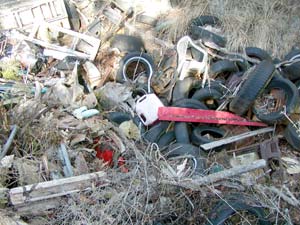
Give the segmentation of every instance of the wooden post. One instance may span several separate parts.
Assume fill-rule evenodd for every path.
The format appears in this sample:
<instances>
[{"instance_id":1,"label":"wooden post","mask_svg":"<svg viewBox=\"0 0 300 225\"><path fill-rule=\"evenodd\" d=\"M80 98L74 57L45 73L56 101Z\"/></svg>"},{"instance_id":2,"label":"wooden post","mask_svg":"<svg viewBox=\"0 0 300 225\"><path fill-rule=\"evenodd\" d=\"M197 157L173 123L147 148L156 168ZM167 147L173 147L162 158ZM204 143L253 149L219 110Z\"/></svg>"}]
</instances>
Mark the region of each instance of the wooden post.
<instances>
[{"instance_id":1,"label":"wooden post","mask_svg":"<svg viewBox=\"0 0 300 225\"><path fill-rule=\"evenodd\" d=\"M250 171L263 168L267 166L267 164L266 160L262 159L253 162L247 165L237 166L226 170L211 174L207 176L194 178L192 179L186 179L178 181L164 181L161 183L165 184L169 184L178 186L190 189L198 190L201 186L215 183L219 181L245 173L250 172Z\"/></svg>"},{"instance_id":2,"label":"wooden post","mask_svg":"<svg viewBox=\"0 0 300 225\"><path fill-rule=\"evenodd\" d=\"M207 150L212 149L220 146L238 141L246 138L251 137L256 135L265 133L269 132L274 131L274 128L272 127L269 127L265 128L254 131L247 132L242 134L226 138L224 138L220 140L215 141L205 144L199 146L205 150Z\"/></svg>"},{"instance_id":3,"label":"wooden post","mask_svg":"<svg viewBox=\"0 0 300 225\"><path fill-rule=\"evenodd\" d=\"M109 184L109 180L106 179L106 173L101 171L102 172L98 172L77 176L49 181L24 186L11 189L9 192L9 198L12 205L17 206L22 204L35 202L43 200L48 200L53 198L62 196L86 190L95 186L105 186Z\"/></svg>"}]
</instances>

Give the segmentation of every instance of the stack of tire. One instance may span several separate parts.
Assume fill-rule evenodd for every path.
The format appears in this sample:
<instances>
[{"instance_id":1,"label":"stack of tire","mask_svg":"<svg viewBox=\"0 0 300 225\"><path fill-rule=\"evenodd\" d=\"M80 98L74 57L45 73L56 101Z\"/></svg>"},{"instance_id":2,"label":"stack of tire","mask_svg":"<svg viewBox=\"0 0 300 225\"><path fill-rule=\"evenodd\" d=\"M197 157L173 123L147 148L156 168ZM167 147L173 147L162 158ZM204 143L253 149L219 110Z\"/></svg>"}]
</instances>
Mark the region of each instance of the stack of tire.
<instances>
[{"instance_id":1,"label":"stack of tire","mask_svg":"<svg viewBox=\"0 0 300 225\"><path fill-rule=\"evenodd\" d=\"M286 124L287 120L286 116L293 114L298 109L299 105L300 75L300 62L290 63L276 68L275 64L280 64L280 60L272 58L265 50L255 47L249 47L245 49L245 55L249 58L259 62L253 65L253 61L234 61L232 56L226 56L232 60L220 60L215 62L210 65L210 77L214 78L223 73L242 71L238 76L246 76L238 91L229 104L229 111L242 116L251 110L258 119L268 124ZM197 40L201 40L204 44L207 42L213 42L215 46L225 47L226 41L222 36L205 29L206 25L215 26L220 25L220 20L212 16L201 16L191 21L190 31L191 37ZM276 111L268 112L262 111L254 104L256 99L274 89L279 89L284 93L285 103L285 108L280 108ZM300 150L300 129L293 124L288 124L284 133L287 140L296 150ZM287 61L296 58L300 59L300 49L294 48L284 57L283 61Z\"/></svg>"},{"instance_id":2,"label":"stack of tire","mask_svg":"<svg viewBox=\"0 0 300 225\"><path fill-rule=\"evenodd\" d=\"M261 121L271 125L276 124L287 125L286 115L293 114L299 105L299 91L295 83L300 87L300 62L279 67L280 60L273 60L271 56L264 50L256 47L249 47L244 50L247 57L242 57L238 54L234 55L226 55L218 51L226 45L226 39L216 32L206 28L210 26L215 27L221 26L218 18L211 16L200 16L192 21L189 30L191 36L194 40L201 41L204 45L211 46L215 46L212 50L222 55L222 60L216 57L212 58L209 71L209 76L215 79L210 84L202 87L202 81L194 77L187 77L182 80L177 80L174 87L171 101L168 102L164 101L164 105L196 109L207 109L216 110L225 100L224 96L236 87L232 86L232 80L236 80L240 85L238 90L232 98L226 110L241 116L254 115ZM142 138L151 143L157 143L162 152L168 157L172 157L185 154L194 156L197 161L197 170L198 174L203 174L206 172L205 161L205 151L199 146L213 141L224 138L226 134L225 130L221 126L180 122L171 123L166 121L159 122L149 127L142 127ZM130 76L126 74L127 68L131 63L142 63L146 70L146 77L156 70L153 60L145 51L143 42L140 38L124 35L116 35L113 40L111 46L117 48L125 54L120 63L117 75L117 81L122 83L132 81ZM281 113L284 109L280 108L276 111L269 112L261 111L255 102L259 98L274 89L279 89L284 93L285 103L285 114ZM292 124L288 124L284 133L287 140L295 149L300 150L300 140L298 131ZM128 115L119 114L111 120L115 122L120 122L118 116L128 120L133 119L135 123L141 125L137 117L133 118ZM283 60L284 61L291 59L296 55L300 54L300 50L293 49ZM146 89L142 87L144 94ZM190 49L193 56L193 49Z\"/></svg>"}]
</instances>

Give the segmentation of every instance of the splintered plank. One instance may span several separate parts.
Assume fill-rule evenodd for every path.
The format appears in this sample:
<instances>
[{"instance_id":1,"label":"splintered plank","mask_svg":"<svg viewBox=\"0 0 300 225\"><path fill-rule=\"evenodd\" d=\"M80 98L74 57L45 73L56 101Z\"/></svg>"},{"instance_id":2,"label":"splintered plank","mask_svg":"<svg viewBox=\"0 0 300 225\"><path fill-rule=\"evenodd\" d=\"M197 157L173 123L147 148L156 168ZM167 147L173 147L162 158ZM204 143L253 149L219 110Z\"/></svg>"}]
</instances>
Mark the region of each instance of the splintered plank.
<instances>
[{"instance_id":1,"label":"splintered plank","mask_svg":"<svg viewBox=\"0 0 300 225\"><path fill-rule=\"evenodd\" d=\"M105 186L109 184L109 180L106 179L106 173L101 171L102 172L97 172L83 175L60 179L33 184L14 188L9 191L9 198L12 205L16 206L39 201L43 200L47 200L58 197L86 190L95 186Z\"/></svg>"},{"instance_id":2,"label":"splintered plank","mask_svg":"<svg viewBox=\"0 0 300 225\"><path fill-rule=\"evenodd\" d=\"M254 131L252 131L241 134L234 136L215 141L205 144L199 146L205 150L207 150L212 149L220 146L235 142L246 138L261 134L274 131L274 128L272 127L268 127L266 128L261 129Z\"/></svg>"}]
</instances>

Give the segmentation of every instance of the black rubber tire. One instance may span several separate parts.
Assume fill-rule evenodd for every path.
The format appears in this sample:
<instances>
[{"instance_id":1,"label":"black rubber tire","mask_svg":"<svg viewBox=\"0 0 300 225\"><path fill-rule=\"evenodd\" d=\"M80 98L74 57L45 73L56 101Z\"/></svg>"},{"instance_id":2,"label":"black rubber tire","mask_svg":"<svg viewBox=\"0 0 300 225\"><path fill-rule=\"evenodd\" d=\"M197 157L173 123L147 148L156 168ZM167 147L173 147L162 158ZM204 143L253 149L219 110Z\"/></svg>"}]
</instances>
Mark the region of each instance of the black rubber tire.
<instances>
[{"instance_id":1,"label":"black rubber tire","mask_svg":"<svg viewBox=\"0 0 300 225\"><path fill-rule=\"evenodd\" d=\"M204 136L204 133L209 133L214 134L220 136L220 138L222 138L224 137L226 132L222 129L217 127L207 126L199 126L201 127L196 127L192 132L191 139L192 143L198 146L204 144L209 143L213 141L214 141Z\"/></svg>"},{"instance_id":2,"label":"black rubber tire","mask_svg":"<svg viewBox=\"0 0 300 225\"><path fill-rule=\"evenodd\" d=\"M167 132L160 137L157 143L157 145L158 145L160 149L162 149L168 146L174 141L176 140L175 133L174 131L170 131L168 132Z\"/></svg>"},{"instance_id":3,"label":"black rubber tire","mask_svg":"<svg viewBox=\"0 0 300 225\"><path fill-rule=\"evenodd\" d=\"M172 106L177 107L185 108L200 109L206 109L208 108L204 104L197 100L193 99L182 99L180 100L179 100L175 102L174 102Z\"/></svg>"},{"instance_id":4,"label":"black rubber tire","mask_svg":"<svg viewBox=\"0 0 300 225\"><path fill-rule=\"evenodd\" d=\"M152 75L155 71L154 61L153 60L151 56L145 53L137 52L131 52L133 53L129 53L120 61L119 65L119 69L117 72L116 81L122 83L128 80L128 74L126 74L126 71L128 67L131 63L135 63L139 62L139 63L143 64L146 70L146 76L149 77L152 72Z\"/></svg>"},{"instance_id":5,"label":"black rubber tire","mask_svg":"<svg viewBox=\"0 0 300 225\"><path fill-rule=\"evenodd\" d=\"M247 56L251 58L255 58L261 61L266 60L272 61L272 57L270 56L268 52L260 48L256 47L247 47L246 49L245 47L245 52Z\"/></svg>"},{"instance_id":6,"label":"black rubber tire","mask_svg":"<svg viewBox=\"0 0 300 225\"><path fill-rule=\"evenodd\" d=\"M174 130L177 144L178 143L186 144L190 144L191 143L190 140L189 126L188 125L186 122L176 122L174 126Z\"/></svg>"},{"instance_id":7,"label":"black rubber tire","mask_svg":"<svg viewBox=\"0 0 300 225\"><path fill-rule=\"evenodd\" d=\"M142 97L143 95L148 94L148 85L145 83L136 83L132 89L132 97L135 98L138 96ZM154 91L150 86L150 93L154 93Z\"/></svg>"},{"instance_id":8,"label":"black rubber tire","mask_svg":"<svg viewBox=\"0 0 300 225\"><path fill-rule=\"evenodd\" d=\"M119 124L124 123L122 122L128 121L132 119L130 115L130 114L122 112L112 112L108 113L107 117L109 121Z\"/></svg>"},{"instance_id":9,"label":"black rubber tire","mask_svg":"<svg viewBox=\"0 0 300 225\"><path fill-rule=\"evenodd\" d=\"M210 83L206 82L206 83L204 87L205 88L214 89L221 93L223 93L223 94L228 92L228 91L225 85L225 81L222 79L218 79L218 78L215 80L210 81Z\"/></svg>"},{"instance_id":10,"label":"black rubber tire","mask_svg":"<svg viewBox=\"0 0 300 225\"><path fill-rule=\"evenodd\" d=\"M143 134L143 138L151 143L156 143L164 132L165 132L169 125L169 122L159 122L159 123L153 126L147 131Z\"/></svg>"},{"instance_id":11,"label":"black rubber tire","mask_svg":"<svg viewBox=\"0 0 300 225\"><path fill-rule=\"evenodd\" d=\"M280 63L282 61L278 58L274 58L273 61L273 62L275 65Z\"/></svg>"},{"instance_id":12,"label":"black rubber tire","mask_svg":"<svg viewBox=\"0 0 300 225\"><path fill-rule=\"evenodd\" d=\"M182 122L176 122L174 126L174 128L176 140L179 143L189 144L190 143L190 139L189 128L188 123ZM183 99L178 101L172 106L185 108L200 109L207 109L207 107L202 103L194 99Z\"/></svg>"},{"instance_id":13,"label":"black rubber tire","mask_svg":"<svg viewBox=\"0 0 300 225\"><path fill-rule=\"evenodd\" d=\"M199 62L202 62L203 60L204 54L198 50L192 47L190 48L191 50L191 54L193 59Z\"/></svg>"},{"instance_id":14,"label":"black rubber tire","mask_svg":"<svg viewBox=\"0 0 300 225\"><path fill-rule=\"evenodd\" d=\"M279 77L273 78L266 88L264 92L267 92L274 88L283 90L285 92L286 98L286 112L288 115L293 112L293 111L299 104L299 94L296 85L289 80L284 78ZM286 118L282 112L283 108L278 111L266 114L261 113L256 107L253 107L253 112L256 116L259 119L264 122L269 124L273 124L282 120Z\"/></svg>"},{"instance_id":15,"label":"black rubber tire","mask_svg":"<svg viewBox=\"0 0 300 225\"><path fill-rule=\"evenodd\" d=\"M54 68L60 71L69 71L74 69L75 65L78 60L78 58L73 56L67 56L62 60L57 61L57 62L54 66Z\"/></svg>"},{"instance_id":16,"label":"black rubber tire","mask_svg":"<svg viewBox=\"0 0 300 225\"><path fill-rule=\"evenodd\" d=\"M217 17L208 15L205 15L197 17L191 21L191 24L196 26L200 26L211 25L211 26L220 25L220 21Z\"/></svg>"},{"instance_id":17,"label":"black rubber tire","mask_svg":"<svg viewBox=\"0 0 300 225\"><path fill-rule=\"evenodd\" d=\"M167 151L166 152L166 157L169 158L178 156L189 155L195 156L197 162L196 173L197 174L204 174L206 169L206 160L204 155L205 155L203 151L201 149L190 144L180 144L176 143L171 145L170 145Z\"/></svg>"},{"instance_id":18,"label":"black rubber tire","mask_svg":"<svg viewBox=\"0 0 300 225\"><path fill-rule=\"evenodd\" d=\"M282 67L282 70L284 74L284 76L293 81L296 80L300 79L300 62L296 62L298 63L295 63L285 67ZM284 61L290 60L293 57L299 54L300 54L300 49L295 49L297 48L293 49L284 57Z\"/></svg>"},{"instance_id":19,"label":"black rubber tire","mask_svg":"<svg viewBox=\"0 0 300 225\"><path fill-rule=\"evenodd\" d=\"M229 54L231 55L227 55L225 56L229 58L228 59L234 62L239 70L240 71L245 71L249 69L251 65L250 64L245 58L240 55L236 54Z\"/></svg>"},{"instance_id":20,"label":"black rubber tire","mask_svg":"<svg viewBox=\"0 0 300 225\"><path fill-rule=\"evenodd\" d=\"M247 112L247 111L260 93L264 90L264 88L268 85L274 74L275 68L274 64L270 61L266 60L264 60L255 67L253 71L249 74L247 80L241 85L240 89L235 97L230 103L229 107L230 111L231 111L239 115L242 115Z\"/></svg>"},{"instance_id":21,"label":"black rubber tire","mask_svg":"<svg viewBox=\"0 0 300 225\"><path fill-rule=\"evenodd\" d=\"M112 38L111 45L112 48L116 48L118 49L122 52L128 53L129 52L144 52L145 50L144 44L143 40L139 37L121 34L117 34Z\"/></svg>"},{"instance_id":22,"label":"black rubber tire","mask_svg":"<svg viewBox=\"0 0 300 225\"><path fill-rule=\"evenodd\" d=\"M300 131L298 134L296 128L290 123L289 123L284 132L284 136L289 144L296 150L300 152Z\"/></svg>"},{"instance_id":23,"label":"black rubber tire","mask_svg":"<svg viewBox=\"0 0 300 225\"><path fill-rule=\"evenodd\" d=\"M219 76L217 75L227 72L233 73L231 72L237 72L238 70L238 68L234 61L227 60L221 60L216 62L212 64L211 63L210 70L210 75L214 77Z\"/></svg>"},{"instance_id":24,"label":"black rubber tire","mask_svg":"<svg viewBox=\"0 0 300 225\"><path fill-rule=\"evenodd\" d=\"M236 66L237 64L238 69L240 72L244 72L248 70L250 67L250 63L249 65L248 61L244 60L245 61L236 61Z\"/></svg>"},{"instance_id":25,"label":"black rubber tire","mask_svg":"<svg viewBox=\"0 0 300 225\"><path fill-rule=\"evenodd\" d=\"M219 35L209 31L201 27L200 27L193 25L190 28L190 35L192 39L197 40L201 39L204 43L209 42L209 43L213 43L221 47L225 47L226 43L226 39L223 37Z\"/></svg>"},{"instance_id":26,"label":"black rubber tire","mask_svg":"<svg viewBox=\"0 0 300 225\"><path fill-rule=\"evenodd\" d=\"M193 94L192 99L195 99L201 102L207 106L207 108L212 109L217 109L220 104L220 100L222 97L224 95L217 90L216 89L210 88L206 87L208 88L202 88L198 90ZM216 105L210 106L206 104L206 100L208 100L211 99L215 101L216 103Z\"/></svg>"},{"instance_id":27,"label":"black rubber tire","mask_svg":"<svg viewBox=\"0 0 300 225\"><path fill-rule=\"evenodd\" d=\"M188 77L183 80L179 80L177 81L173 91L172 97L172 101L175 102L181 99L183 99L188 98L190 91L194 88L200 88L201 86L201 81L196 79L193 77Z\"/></svg>"},{"instance_id":28,"label":"black rubber tire","mask_svg":"<svg viewBox=\"0 0 300 225\"><path fill-rule=\"evenodd\" d=\"M300 96L300 80L297 80L295 83L297 89Z\"/></svg>"},{"instance_id":29,"label":"black rubber tire","mask_svg":"<svg viewBox=\"0 0 300 225\"><path fill-rule=\"evenodd\" d=\"M145 126L137 115L136 116L135 115L133 119L132 119L134 124L139 128L141 136L144 136L145 131L146 133L146 128Z\"/></svg>"},{"instance_id":30,"label":"black rubber tire","mask_svg":"<svg viewBox=\"0 0 300 225\"><path fill-rule=\"evenodd\" d=\"M237 211L246 211L251 214L257 217L258 219L258 225L271 225L271 223L267 218L267 216L263 208L260 203L242 194L236 194L234 195L229 197L225 197L225 200L222 200L212 209L211 214L208 219L210 221L206 224L215 225L224 225L227 219L231 217L232 215L236 214Z\"/></svg>"}]
</instances>

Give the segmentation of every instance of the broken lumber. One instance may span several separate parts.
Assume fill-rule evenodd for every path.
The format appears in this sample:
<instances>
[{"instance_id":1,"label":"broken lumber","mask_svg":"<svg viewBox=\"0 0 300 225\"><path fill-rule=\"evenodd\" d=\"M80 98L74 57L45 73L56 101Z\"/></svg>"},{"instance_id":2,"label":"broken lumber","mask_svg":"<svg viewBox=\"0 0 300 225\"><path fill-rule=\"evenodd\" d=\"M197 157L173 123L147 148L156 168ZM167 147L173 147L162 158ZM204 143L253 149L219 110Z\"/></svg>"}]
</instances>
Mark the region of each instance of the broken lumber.
<instances>
[{"instance_id":1,"label":"broken lumber","mask_svg":"<svg viewBox=\"0 0 300 225\"><path fill-rule=\"evenodd\" d=\"M202 177L197 176L197 178L193 177L193 179L187 179L176 181L164 181L161 183L165 184L169 184L178 186L189 189L198 190L201 186L205 185L209 185L220 181L226 179L236 176L258 169L264 168L268 165L267 164L266 160L262 159L254 161L253 162L247 165L238 166L225 170L215 173Z\"/></svg>"},{"instance_id":2,"label":"broken lumber","mask_svg":"<svg viewBox=\"0 0 300 225\"><path fill-rule=\"evenodd\" d=\"M31 203L43 200L46 200L78 192L92 188L94 186L106 186L110 182L106 178L106 173L101 171L102 172L98 172L77 176L49 181L14 188L9 191L9 197L10 203L14 206L24 205L26 203Z\"/></svg>"},{"instance_id":3,"label":"broken lumber","mask_svg":"<svg viewBox=\"0 0 300 225\"><path fill-rule=\"evenodd\" d=\"M247 132L245 133L230 137L208 143L200 145L200 147L204 149L204 150L208 150L224 145L238 141L246 138L261 134L274 131L274 128L272 127L268 127L266 128L265 128L254 131Z\"/></svg>"}]
</instances>

